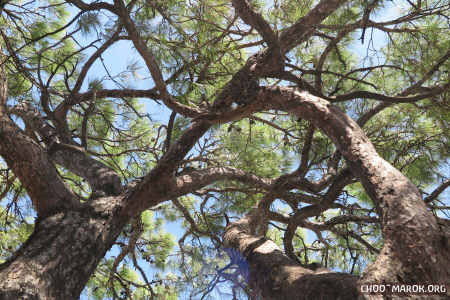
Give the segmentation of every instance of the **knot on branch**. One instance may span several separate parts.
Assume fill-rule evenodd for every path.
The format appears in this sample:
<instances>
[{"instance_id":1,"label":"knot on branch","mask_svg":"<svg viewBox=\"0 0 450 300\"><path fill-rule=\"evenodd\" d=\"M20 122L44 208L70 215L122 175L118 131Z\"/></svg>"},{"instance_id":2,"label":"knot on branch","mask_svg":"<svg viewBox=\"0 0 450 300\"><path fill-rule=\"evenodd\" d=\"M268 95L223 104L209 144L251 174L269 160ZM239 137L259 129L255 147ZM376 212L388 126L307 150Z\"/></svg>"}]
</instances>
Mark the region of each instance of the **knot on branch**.
<instances>
[{"instance_id":1,"label":"knot on branch","mask_svg":"<svg viewBox=\"0 0 450 300\"><path fill-rule=\"evenodd\" d=\"M275 77L284 71L284 61L279 46L274 46L262 50L250 57L243 68L239 70L222 90L218 96L213 108L214 112L225 112L229 110L233 102L239 105L247 105L254 100L261 88L259 85L259 78L266 77Z\"/></svg>"},{"instance_id":2,"label":"knot on branch","mask_svg":"<svg viewBox=\"0 0 450 300\"><path fill-rule=\"evenodd\" d=\"M248 60L246 64L249 68L250 74L255 77L272 77L276 76L280 74L284 71L284 65L285 67L283 56L281 50L279 46L274 46L262 50L251 56Z\"/></svg>"},{"instance_id":3,"label":"knot on branch","mask_svg":"<svg viewBox=\"0 0 450 300\"><path fill-rule=\"evenodd\" d=\"M106 195L119 195L122 190L122 186L120 178L114 171L108 168L104 167L98 169L94 171L94 175L98 178L93 185L93 190L102 192Z\"/></svg>"}]
</instances>

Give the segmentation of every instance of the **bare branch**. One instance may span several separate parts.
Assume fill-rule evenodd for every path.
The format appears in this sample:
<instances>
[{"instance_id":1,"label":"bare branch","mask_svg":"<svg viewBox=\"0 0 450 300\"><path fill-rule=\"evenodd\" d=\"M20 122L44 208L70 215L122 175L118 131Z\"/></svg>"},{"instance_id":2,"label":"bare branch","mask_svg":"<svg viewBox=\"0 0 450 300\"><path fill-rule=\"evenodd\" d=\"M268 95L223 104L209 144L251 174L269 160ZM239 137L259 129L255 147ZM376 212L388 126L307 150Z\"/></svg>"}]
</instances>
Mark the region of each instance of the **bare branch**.
<instances>
[{"instance_id":1,"label":"bare branch","mask_svg":"<svg viewBox=\"0 0 450 300\"><path fill-rule=\"evenodd\" d=\"M427 203L433 202L432 201L434 200L450 186L450 180L448 180L444 182L439 186L428 196L423 200Z\"/></svg>"},{"instance_id":2,"label":"bare branch","mask_svg":"<svg viewBox=\"0 0 450 300\"><path fill-rule=\"evenodd\" d=\"M417 91L422 85L427 80L433 75L433 73L437 71L450 57L450 50L448 50L445 55L443 55L431 69L418 81L417 82L406 89L399 95L404 96L406 96L411 94Z\"/></svg>"},{"instance_id":3,"label":"bare branch","mask_svg":"<svg viewBox=\"0 0 450 300\"><path fill-rule=\"evenodd\" d=\"M120 34L122 27L118 26L117 30L113 33L111 37L102 44L89 58L84 64L81 70L73 89L72 88L71 94L75 94L79 92L86 76L89 70L95 61L111 46L116 42L121 39Z\"/></svg>"},{"instance_id":4,"label":"bare branch","mask_svg":"<svg viewBox=\"0 0 450 300\"><path fill-rule=\"evenodd\" d=\"M113 12L116 10L114 6L105 2L96 2L89 4L86 3L80 0L68 0L67 2L72 4L76 6L78 8L83 11L88 11L99 10L104 9Z\"/></svg>"},{"instance_id":5,"label":"bare branch","mask_svg":"<svg viewBox=\"0 0 450 300\"><path fill-rule=\"evenodd\" d=\"M357 120L357 124L361 127L362 127L375 115L383 110L388 107L390 107L394 104L387 102L384 102L377 104L375 107L365 113Z\"/></svg>"},{"instance_id":6,"label":"bare branch","mask_svg":"<svg viewBox=\"0 0 450 300\"><path fill-rule=\"evenodd\" d=\"M427 88L427 92L422 94L418 94L414 96L404 97L400 95L396 96L388 96L381 94L371 92L367 91L361 91L351 92L347 94L340 95L326 99L333 103L346 101L359 98L367 99L371 99L383 101L393 103L410 103L419 101L428 98L430 98L446 91L450 88L450 82L444 85Z\"/></svg>"}]
</instances>

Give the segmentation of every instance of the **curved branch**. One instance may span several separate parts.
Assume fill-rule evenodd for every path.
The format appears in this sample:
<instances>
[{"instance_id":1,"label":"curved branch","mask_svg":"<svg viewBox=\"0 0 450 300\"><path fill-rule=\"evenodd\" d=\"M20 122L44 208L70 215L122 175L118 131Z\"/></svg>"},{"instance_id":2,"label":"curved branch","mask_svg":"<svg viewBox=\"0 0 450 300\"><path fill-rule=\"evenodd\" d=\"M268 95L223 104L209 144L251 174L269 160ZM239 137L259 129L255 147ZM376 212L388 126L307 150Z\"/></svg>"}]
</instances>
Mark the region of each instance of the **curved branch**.
<instances>
[{"instance_id":1,"label":"curved branch","mask_svg":"<svg viewBox=\"0 0 450 300\"><path fill-rule=\"evenodd\" d=\"M336 37L330 41L330 42L322 53L317 64L315 72L316 73L315 80L315 89L321 92L322 90L322 74L323 66L327 57L336 46L337 48L337 44L352 31L356 28L356 26L354 27L350 27L338 33Z\"/></svg>"},{"instance_id":2,"label":"curved branch","mask_svg":"<svg viewBox=\"0 0 450 300\"><path fill-rule=\"evenodd\" d=\"M361 127L362 127L374 116L386 108L391 106L394 104L387 102L383 102L381 103L380 103L370 110L365 113L361 116L359 118L357 121L357 124Z\"/></svg>"},{"instance_id":3,"label":"curved branch","mask_svg":"<svg viewBox=\"0 0 450 300\"><path fill-rule=\"evenodd\" d=\"M15 125L6 113L7 87L7 79L3 64L0 67L0 154L5 160L8 166L19 179L26 189L30 197L37 212L38 216L43 217L65 208L74 207L78 204L74 195L71 190L67 187L59 176L48 155L35 141L23 133L17 125ZM0 60L3 60L3 56L0 49Z\"/></svg>"},{"instance_id":4,"label":"curved branch","mask_svg":"<svg viewBox=\"0 0 450 300\"><path fill-rule=\"evenodd\" d=\"M202 121L195 121L182 135L177 141L170 146L168 150L153 169L147 174L139 184L129 191L126 201L126 209L122 211L125 215L132 216L150 207L167 200L173 198L170 188L174 188L176 185L173 174L175 173L177 167L194 145L206 132L212 124L204 120Z\"/></svg>"},{"instance_id":5,"label":"curved branch","mask_svg":"<svg viewBox=\"0 0 450 300\"><path fill-rule=\"evenodd\" d=\"M448 50L445 55L443 55L431 69L418 81L414 84L403 91L400 95L403 96L409 95L417 91L425 81L429 79L433 74L435 71L439 70L440 66L444 64L450 57L450 50Z\"/></svg>"},{"instance_id":6,"label":"curved branch","mask_svg":"<svg viewBox=\"0 0 450 300\"><path fill-rule=\"evenodd\" d=\"M173 201L172 202L175 206L183 215L186 220L190 224L191 228L190 231L192 231L208 236L213 240L215 241L217 245L220 245L220 241L217 237L217 236L207 231L201 230L197 225L195 221L186 208L176 198L171 200Z\"/></svg>"},{"instance_id":7,"label":"curved branch","mask_svg":"<svg viewBox=\"0 0 450 300\"><path fill-rule=\"evenodd\" d=\"M187 194L202 188L208 185L221 180L235 180L245 184L256 186L262 189L269 190L274 180L272 179L262 178L238 169L230 167L214 167L190 172L176 177L176 187L174 191L175 195L179 196Z\"/></svg>"},{"instance_id":8,"label":"curved branch","mask_svg":"<svg viewBox=\"0 0 450 300\"><path fill-rule=\"evenodd\" d=\"M68 0L67 2L72 4L76 6L78 8L83 11L88 11L104 9L113 12L116 10L114 6L108 3L102 2L96 2L89 4L86 3L80 0Z\"/></svg>"},{"instance_id":9,"label":"curved branch","mask_svg":"<svg viewBox=\"0 0 450 300\"><path fill-rule=\"evenodd\" d=\"M450 263L445 253L438 252L438 248L429 246L441 241L441 234L435 219L427 209L417 188L401 173L378 155L374 147L358 125L348 116L338 108L327 101L304 92L299 92L292 88L280 87L261 87L252 103L248 105L246 113L250 113L263 110L274 109L286 111L296 116L310 121L324 132L334 143L347 162L353 174L358 177L368 194L375 204L380 220L385 243L384 248L374 264L369 267L363 278L364 282L381 280L396 281L400 278L407 278L412 281L416 278L422 279L427 277L431 281L438 281L450 277L450 272L447 268L439 267L437 273L431 274L425 270L436 269L436 264L444 266ZM418 271L416 261L420 261L423 267ZM405 245L416 245L416 248L405 248ZM233 237L238 245L241 238ZM390 261L389 268L386 268L386 261ZM230 233L226 230L225 237ZM428 258L433 257L434 263ZM427 235L422 234L427 231Z\"/></svg>"},{"instance_id":10,"label":"curved branch","mask_svg":"<svg viewBox=\"0 0 450 300\"><path fill-rule=\"evenodd\" d=\"M331 207L333 203L337 198L342 191L345 186L350 183L352 178L350 170L346 169L337 176L320 203L304 207L300 209L291 217L286 230L283 240L285 250L288 256L292 258L292 259L296 259L295 255L293 251L292 240L295 234L297 227L307 218L319 215Z\"/></svg>"},{"instance_id":11,"label":"curved branch","mask_svg":"<svg viewBox=\"0 0 450 300\"><path fill-rule=\"evenodd\" d=\"M428 92L413 96L407 97L399 95L397 96L389 96L372 92L366 91L357 91L346 94L335 96L336 97L324 98L333 103L342 102L359 98L371 99L393 103L410 103L414 102L435 96L443 92L447 91L450 87L450 83L448 83L443 85L430 88L426 88Z\"/></svg>"},{"instance_id":12,"label":"curved branch","mask_svg":"<svg viewBox=\"0 0 450 300\"><path fill-rule=\"evenodd\" d=\"M357 286L358 277L346 274L328 272L324 274L315 274L315 272L301 266L284 254L280 248L272 241L252 235L250 229L251 219L259 218L258 209L254 209L245 217L236 222L231 223L227 227L223 237L225 246L239 250L248 263L250 271L250 285L255 289L266 299L357 299L359 294ZM327 286L327 289L319 288L319 286ZM259 276L252 276L255 272Z\"/></svg>"},{"instance_id":13,"label":"curved branch","mask_svg":"<svg viewBox=\"0 0 450 300\"><path fill-rule=\"evenodd\" d=\"M100 162L88 156L84 149L75 145L69 145L59 142L58 137L58 133L56 129L46 123L37 111L24 102L9 110L10 112L22 118L27 125L39 134L47 145L49 158L77 175L87 180L93 191L102 191L108 195L116 195L120 193L121 189L121 180L114 170Z\"/></svg>"},{"instance_id":14,"label":"curved branch","mask_svg":"<svg viewBox=\"0 0 450 300\"><path fill-rule=\"evenodd\" d=\"M86 76L89 70L95 61L112 45L120 39L121 26L119 26L112 36L101 45L89 58L83 66L81 70L77 80L72 91L74 94L79 92Z\"/></svg>"}]
</instances>

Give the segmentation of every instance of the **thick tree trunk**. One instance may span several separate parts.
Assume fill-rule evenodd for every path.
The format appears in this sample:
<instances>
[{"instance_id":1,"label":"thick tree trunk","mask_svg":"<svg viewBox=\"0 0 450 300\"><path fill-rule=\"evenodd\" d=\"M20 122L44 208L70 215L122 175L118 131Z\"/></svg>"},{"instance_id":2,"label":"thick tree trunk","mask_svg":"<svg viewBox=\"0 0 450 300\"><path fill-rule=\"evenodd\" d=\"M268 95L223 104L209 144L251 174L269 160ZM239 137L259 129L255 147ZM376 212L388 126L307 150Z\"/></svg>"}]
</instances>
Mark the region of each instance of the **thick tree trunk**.
<instances>
[{"instance_id":1,"label":"thick tree trunk","mask_svg":"<svg viewBox=\"0 0 450 300\"><path fill-rule=\"evenodd\" d=\"M11 259L0 266L0 299L5 300L30 299L78 299L82 290L106 252L112 245L123 228L124 222L118 217L119 212L112 204L119 199L112 197L101 198L101 203L97 203L97 208L77 211L60 212L37 222L33 233Z\"/></svg>"}]
</instances>

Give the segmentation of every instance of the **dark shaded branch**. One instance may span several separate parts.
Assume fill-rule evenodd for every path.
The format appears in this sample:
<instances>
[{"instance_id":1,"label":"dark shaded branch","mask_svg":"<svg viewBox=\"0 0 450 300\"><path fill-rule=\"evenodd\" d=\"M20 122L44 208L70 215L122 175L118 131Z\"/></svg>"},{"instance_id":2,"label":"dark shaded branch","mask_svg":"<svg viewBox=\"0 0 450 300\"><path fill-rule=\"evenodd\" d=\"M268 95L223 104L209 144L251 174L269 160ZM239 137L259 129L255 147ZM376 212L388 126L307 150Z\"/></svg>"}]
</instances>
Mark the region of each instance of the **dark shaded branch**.
<instances>
[{"instance_id":1,"label":"dark shaded branch","mask_svg":"<svg viewBox=\"0 0 450 300\"><path fill-rule=\"evenodd\" d=\"M360 98L367 99L371 99L383 101L393 103L409 103L416 102L423 99L430 98L448 90L450 87L450 83L448 83L443 85L429 88L427 88L427 92L422 94L418 94L414 96L406 97L398 95L399 96L389 96L372 92L366 91L357 91L329 98L324 98L334 103L346 101Z\"/></svg>"},{"instance_id":2,"label":"dark shaded branch","mask_svg":"<svg viewBox=\"0 0 450 300\"><path fill-rule=\"evenodd\" d=\"M278 78L281 79L291 82L297 85L298 89L305 90L314 95L320 97L324 97L324 95L313 87L311 84L302 78L297 76L292 73L288 71L283 71ZM286 65L290 67L296 68L296 67L290 64Z\"/></svg>"},{"instance_id":3,"label":"dark shaded branch","mask_svg":"<svg viewBox=\"0 0 450 300\"><path fill-rule=\"evenodd\" d=\"M19 116L35 131L42 137L43 141L47 145L48 149L49 158L77 175L87 180L93 191L102 191L109 195L116 195L120 193L121 189L121 180L114 170L100 162L90 157L83 148L76 145L69 144L65 144L59 141L58 137L58 133L55 128L46 123L37 111L25 103L23 103L11 109L10 112Z\"/></svg>"},{"instance_id":4,"label":"dark shaded branch","mask_svg":"<svg viewBox=\"0 0 450 300\"><path fill-rule=\"evenodd\" d=\"M323 230L328 230L337 235L344 237L350 236L351 237L357 241L362 245L367 248L370 252L378 254L381 252L360 236L352 231L344 231L341 229L323 224L319 224L313 223L306 221L304 221L301 225L305 228L309 229L316 232L319 232Z\"/></svg>"},{"instance_id":5,"label":"dark shaded branch","mask_svg":"<svg viewBox=\"0 0 450 300\"><path fill-rule=\"evenodd\" d=\"M306 219L314 216L318 216L331 207L333 203L337 198L342 191L345 186L351 182L352 178L350 170L346 169L337 176L328 190L326 194L322 197L322 201L320 203L304 207L296 211L294 215L290 219L283 239L284 247L287 255L293 259L296 259L295 255L293 251L292 240L295 234L297 227Z\"/></svg>"},{"instance_id":6,"label":"dark shaded branch","mask_svg":"<svg viewBox=\"0 0 450 300\"><path fill-rule=\"evenodd\" d=\"M423 200L427 203L433 202L432 201L434 200L450 186L450 180L448 180L444 182L438 187L428 196Z\"/></svg>"},{"instance_id":7,"label":"dark shaded branch","mask_svg":"<svg viewBox=\"0 0 450 300\"><path fill-rule=\"evenodd\" d=\"M114 2L117 9L117 13L123 25L126 29L133 44L143 59L147 67L150 72L157 89L159 92L161 98L166 106L184 116L191 117L195 117L199 114L190 107L177 102L168 91L160 69L156 60L137 30L135 24L131 19L129 13L122 0L115 0Z\"/></svg>"},{"instance_id":8,"label":"dark shaded branch","mask_svg":"<svg viewBox=\"0 0 450 300\"><path fill-rule=\"evenodd\" d=\"M83 11L88 11L99 10L104 9L113 12L116 10L114 6L108 3L104 2L96 2L89 4L86 3L80 0L68 0L67 2L72 4L76 6L78 8Z\"/></svg>"},{"instance_id":9,"label":"dark shaded branch","mask_svg":"<svg viewBox=\"0 0 450 300\"><path fill-rule=\"evenodd\" d=\"M168 150L153 169L149 172L137 186L130 191L127 197L127 209L123 211L124 214L133 216L145 209L172 198L169 187L175 187L174 174L178 166L183 160L185 156L210 127L212 124L205 121L196 121L188 128L176 142L172 144Z\"/></svg>"},{"instance_id":10,"label":"dark shaded branch","mask_svg":"<svg viewBox=\"0 0 450 300\"><path fill-rule=\"evenodd\" d=\"M242 19L246 23L252 27L254 27L263 38L268 44L268 45L273 47L278 44L278 39L276 33L272 29L270 25L265 21L262 15L254 11L250 4L248 0L232 0L233 7L234 7L237 13Z\"/></svg>"},{"instance_id":11,"label":"dark shaded branch","mask_svg":"<svg viewBox=\"0 0 450 300\"><path fill-rule=\"evenodd\" d=\"M370 13L372 12L376 5L379 0L373 0L366 6L362 19L362 31L360 39L362 44L364 44L365 32L367 27L367 23L369 22Z\"/></svg>"},{"instance_id":12,"label":"dark shaded branch","mask_svg":"<svg viewBox=\"0 0 450 300\"><path fill-rule=\"evenodd\" d=\"M400 95L402 96L406 96L414 93L418 91L422 85L427 80L447 61L450 57L450 50L448 50L446 54L442 56L432 68L418 81L414 84L403 91Z\"/></svg>"},{"instance_id":13,"label":"dark shaded branch","mask_svg":"<svg viewBox=\"0 0 450 300\"><path fill-rule=\"evenodd\" d=\"M176 115L176 112L172 112L170 116L169 121L167 126L167 130L166 139L164 144L164 148L166 152L169 149L171 142L172 133L175 119Z\"/></svg>"},{"instance_id":14,"label":"dark shaded branch","mask_svg":"<svg viewBox=\"0 0 450 300\"><path fill-rule=\"evenodd\" d=\"M357 123L360 127L362 127L374 116L386 108L391 106L394 104L387 102L384 102L377 104L375 107L368 111L358 118Z\"/></svg>"},{"instance_id":15,"label":"dark shaded branch","mask_svg":"<svg viewBox=\"0 0 450 300\"><path fill-rule=\"evenodd\" d=\"M37 212L38 216L42 217L64 208L75 207L77 203L74 195L61 179L47 154L33 139L24 134L16 124L14 124L6 113L7 87L7 81L6 74L3 63L0 67L0 154L4 159L9 167L19 179L26 189L30 197ZM0 61L3 61L3 56L0 49Z\"/></svg>"},{"instance_id":16,"label":"dark shaded branch","mask_svg":"<svg viewBox=\"0 0 450 300\"><path fill-rule=\"evenodd\" d=\"M0 14L2 13L4 8L8 2L11 2L8 0L4 0L0 1Z\"/></svg>"},{"instance_id":17,"label":"dark shaded branch","mask_svg":"<svg viewBox=\"0 0 450 300\"><path fill-rule=\"evenodd\" d=\"M282 31L279 39L281 45L282 53L286 53L299 44L305 41L311 37L315 30L315 26L319 24L343 4L349 0L322 0L304 16L298 20L295 24L288 28Z\"/></svg>"},{"instance_id":18,"label":"dark shaded branch","mask_svg":"<svg viewBox=\"0 0 450 300\"><path fill-rule=\"evenodd\" d=\"M315 86L316 90L321 92L322 90L322 74L323 66L325 62L326 59L333 49L335 49L340 41L352 31L356 28L354 28L350 27L345 30L339 32L336 37L332 40L330 42L322 53L317 64L315 72L316 76L315 77Z\"/></svg>"},{"instance_id":19,"label":"dark shaded branch","mask_svg":"<svg viewBox=\"0 0 450 300\"><path fill-rule=\"evenodd\" d=\"M192 217L189 212L178 200L179 199L172 199L172 201L175 206L183 215L185 219L189 223L191 227L191 231L207 236L208 236L213 240L215 241L217 245L220 245L221 243L217 236L207 231L202 230L197 226L196 222Z\"/></svg>"},{"instance_id":20,"label":"dark shaded branch","mask_svg":"<svg viewBox=\"0 0 450 300\"><path fill-rule=\"evenodd\" d=\"M310 125L307 132L301 155L301 161L299 166L296 172L298 172L299 176L302 177L307 173L308 168L309 154L311 147L313 139L315 128L313 125Z\"/></svg>"},{"instance_id":21,"label":"dark shaded branch","mask_svg":"<svg viewBox=\"0 0 450 300\"><path fill-rule=\"evenodd\" d=\"M109 39L104 42L89 58L84 64L81 70L73 89L72 89L71 93L75 94L79 92L81 88L85 78L89 70L95 61L111 46L120 39L120 33L122 28L123 27L119 26Z\"/></svg>"},{"instance_id":22,"label":"dark shaded branch","mask_svg":"<svg viewBox=\"0 0 450 300\"><path fill-rule=\"evenodd\" d=\"M85 149L86 151L87 147L87 130L88 122L90 114L95 110L96 95L94 91L94 96L89 104L87 109L85 111L82 122L81 135L80 140L81 138L81 147Z\"/></svg>"}]
</instances>

